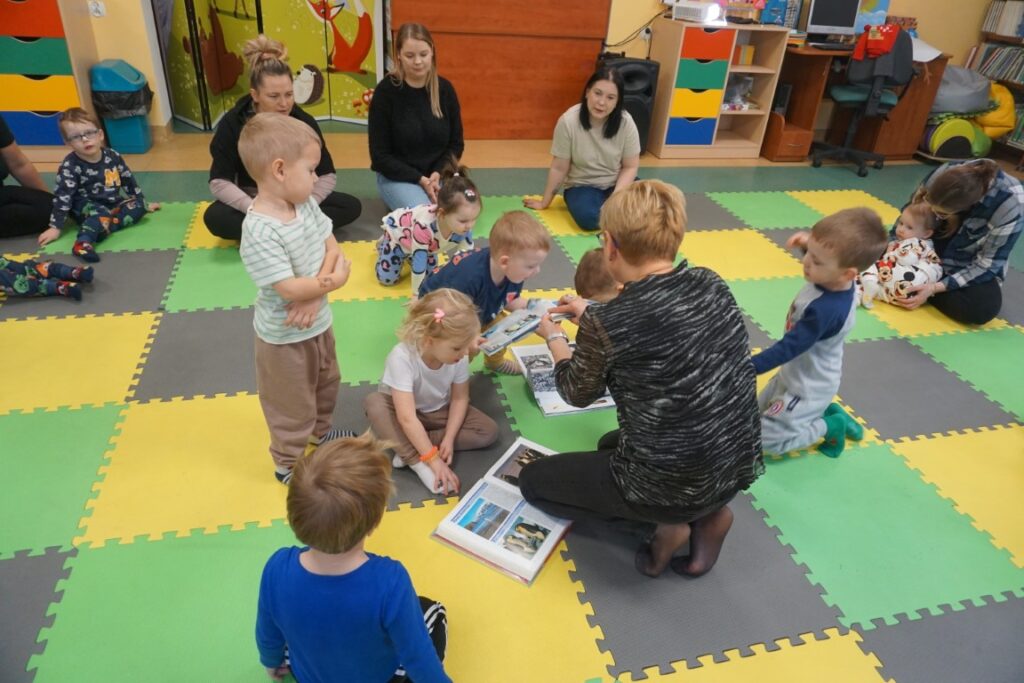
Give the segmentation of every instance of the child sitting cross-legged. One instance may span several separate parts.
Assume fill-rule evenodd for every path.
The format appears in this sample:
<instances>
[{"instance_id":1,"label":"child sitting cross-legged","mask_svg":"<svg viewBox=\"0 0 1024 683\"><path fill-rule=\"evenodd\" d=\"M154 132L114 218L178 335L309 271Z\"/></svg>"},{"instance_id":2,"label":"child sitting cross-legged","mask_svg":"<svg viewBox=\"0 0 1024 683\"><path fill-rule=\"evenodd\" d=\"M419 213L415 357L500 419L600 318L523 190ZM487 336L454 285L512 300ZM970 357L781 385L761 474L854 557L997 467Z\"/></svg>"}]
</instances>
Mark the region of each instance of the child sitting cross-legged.
<instances>
[{"instance_id":1,"label":"child sitting cross-legged","mask_svg":"<svg viewBox=\"0 0 1024 683\"><path fill-rule=\"evenodd\" d=\"M424 277L438 266L438 254L442 252L449 255L473 249L472 229L482 209L482 202L475 184L468 177L466 168L451 161L441 173L442 185L437 194L437 203L395 210L384 217L381 227L384 233L377 243L378 255L376 269L377 280L385 286L398 283L406 263L410 268L413 299L417 296Z\"/></svg>"},{"instance_id":2,"label":"child sitting cross-legged","mask_svg":"<svg viewBox=\"0 0 1024 683\"><path fill-rule=\"evenodd\" d=\"M378 436L393 443L396 454L393 463L397 467L410 467L431 492L458 492L459 479L451 468L455 451L481 449L493 444L498 437L495 421L469 404L469 351L479 335L480 327L475 308L467 296L457 291L445 288L432 291L410 304L408 313L399 331L401 340L388 355L379 392L368 395L364 405L371 427Z\"/></svg>"},{"instance_id":3,"label":"child sitting cross-legged","mask_svg":"<svg viewBox=\"0 0 1024 683\"><path fill-rule=\"evenodd\" d=\"M102 241L111 233L130 226L139 220L148 212L159 209L159 203L146 203L142 191L123 158L114 150L104 146L104 134L96 118L87 111L76 107L62 112L58 119L58 126L63 137L72 150L65 158L58 170L49 228L40 234L38 241L41 246L57 239L69 215L79 223L79 231L72 250L73 254L88 262L100 261L94 245Z\"/></svg>"},{"instance_id":4,"label":"child sitting cross-legged","mask_svg":"<svg viewBox=\"0 0 1024 683\"><path fill-rule=\"evenodd\" d=\"M364 551L365 540L380 523L393 488L389 458L369 433L356 437L340 438L326 443L296 464L287 499L287 520L297 539L308 547L286 547L275 552L266 563L260 585L255 637L261 662L273 680L282 680L291 672L299 682L382 682L451 683L441 664L446 646L447 624L444 605L416 595L409 574L399 561Z\"/></svg>"},{"instance_id":5,"label":"child sitting cross-legged","mask_svg":"<svg viewBox=\"0 0 1024 683\"><path fill-rule=\"evenodd\" d=\"M458 253L445 265L428 276L420 287L419 294L423 296L433 290L448 287L466 294L476 307L481 325L485 327L491 324L502 311L512 311L525 308L528 302L520 297L524 281L540 272L540 267L551 249L551 238L543 226L529 213L520 210L506 212L495 223L490 233L488 247L468 254ZM518 364L503 351L485 358L485 368L495 372L512 375L520 373ZM472 357L479 351L475 343L469 350Z\"/></svg>"},{"instance_id":6,"label":"child sitting cross-legged","mask_svg":"<svg viewBox=\"0 0 1024 683\"><path fill-rule=\"evenodd\" d=\"M63 296L80 301L82 297L81 283L92 282L94 274L92 266L74 267L55 262L38 262L34 260L16 261L0 256L0 290L11 296Z\"/></svg>"}]
</instances>

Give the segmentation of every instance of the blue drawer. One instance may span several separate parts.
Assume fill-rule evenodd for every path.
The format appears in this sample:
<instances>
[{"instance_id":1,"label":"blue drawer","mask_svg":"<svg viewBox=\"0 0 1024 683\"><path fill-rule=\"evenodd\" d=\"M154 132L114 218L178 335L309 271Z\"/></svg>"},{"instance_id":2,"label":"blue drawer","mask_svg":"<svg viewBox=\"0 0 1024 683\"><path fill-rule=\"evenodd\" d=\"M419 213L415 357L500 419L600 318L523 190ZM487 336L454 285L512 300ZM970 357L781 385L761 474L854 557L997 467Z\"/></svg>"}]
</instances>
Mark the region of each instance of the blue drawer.
<instances>
[{"instance_id":1,"label":"blue drawer","mask_svg":"<svg viewBox=\"0 0 1024 683\"><path fill-rule=\"evenodd\" d=\"M57 122L60 112L48 112L40 113L28 111L4 111L0 112L13 134L17 143L21 145L64 145Z\"/></svg>"},{"instance_id":2,"label":"blue drawer","mask_svg":"<svg viewBox=\"0 0 1024 683\"><path fill-rule=\"evenodd\" d=\"M710 145L713 141L717 118L670 118L665 141L667 145Z\"/></svg>"}]
</instances>

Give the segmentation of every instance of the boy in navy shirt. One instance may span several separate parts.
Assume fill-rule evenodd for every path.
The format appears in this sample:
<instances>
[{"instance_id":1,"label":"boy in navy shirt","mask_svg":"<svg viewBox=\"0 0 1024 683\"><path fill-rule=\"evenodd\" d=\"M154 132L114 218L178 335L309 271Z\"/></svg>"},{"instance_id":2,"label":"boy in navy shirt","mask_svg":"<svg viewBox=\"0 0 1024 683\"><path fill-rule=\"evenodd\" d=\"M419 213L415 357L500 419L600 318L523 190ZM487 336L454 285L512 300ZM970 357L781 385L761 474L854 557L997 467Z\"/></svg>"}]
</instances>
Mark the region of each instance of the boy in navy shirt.
<instances>
[{"instance_id":1,"label":"boy in navy shirt","mask_svg":"<svg viewBox=\"0 0 1024 683\"><path fill-rule=\"evenodd\" d=\"M481 325L485 327L492 323L502 310L514 311L526 307L526 301L520 298L524 281L537 274L551 247L551 239L544 227L529 213L519 210L504 213L495 223L488 238L488 247L475 252L457 254L446 264L429 275L420 286L419 297L440 288L451 288L466 294L477 307ZM503 352L485 358L485 368L504 374L519 374L518 364Z\"/></svg>"},{"instance_id":2,"label":"boy in navy shirt","mask_svg":"<svg viewBox=\"0 0 1024 683\"><path fill-rule=\"evenodd\" d=\"M787 314L785 334L780 341L752 358L757 374L782 366L757 398L762 416L762 443L765 453L779 454L807 447L823 439L817 449L829 457L838 457L844 448L846 436L858 441L863 435L863 428L832 401L840 385L844 339L854 324L856 303L854 283L856 275L880 257L887 244L887 234L877 213L867 207L840 211L819 221L809 233L801 232L791 237L787 245L806 248L802 266L806 283L798 293Z\"/></svg>"},{"instance_id":3,"label":"boy in navy shirt","mask_svg":"<svg viewBox=\"0 0 1024 683\"><path fill-rule=\"evenodd\" d=\"M281 680L291 672L301 683L331 683L341 681L380 682L413 680L417 683L452 683L441 666L448 629L443 605L416 596L410 577L400 562L364 551L365 537L379 525L392 491L391 460L369 432L361 436L331 440L295 464L287 499L288 521L297 538L309 547L280 548L266 563L261 581L255 634L261 661L272 679Z\"/></svg>"}]
</instances>

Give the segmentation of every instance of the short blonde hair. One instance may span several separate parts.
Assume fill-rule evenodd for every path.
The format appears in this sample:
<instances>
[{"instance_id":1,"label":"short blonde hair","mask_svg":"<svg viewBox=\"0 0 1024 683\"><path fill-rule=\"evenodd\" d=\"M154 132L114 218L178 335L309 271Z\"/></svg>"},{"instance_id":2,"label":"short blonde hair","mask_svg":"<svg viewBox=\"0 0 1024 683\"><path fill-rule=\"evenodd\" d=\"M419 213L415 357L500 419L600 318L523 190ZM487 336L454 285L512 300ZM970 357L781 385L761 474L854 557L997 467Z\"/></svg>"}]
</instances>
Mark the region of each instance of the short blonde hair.
<instances>
[{"instance_id":1,"label":"short blonde hair","mask_svg":"<svg viewBox=\"0 0 1024 683\"><path fill-rule=\"evenodd\" d=\"M919 220L923 228L928 231L934 233L939 226L939 222L928 202L921 201L919 202L910 204L904 210L911 214L915 219Z\"/></svg>"},{"instance_id":2,"label":"short blonde hair","mask_svg":"<svg viewBox=\"0 0 1024 683\"><path fill-rule=\"evenodd\" d=\"M246 170L252 178L258 180L265 175L274 161L280 159L286 162L293 162L300 158L306 147L311 144L321 145L320 137L309 125L290 116L267 112L254 114L243 127L238 142L239 155Z\"/></svg>"},{"instance_id":3,"label":"short blonde hair","mask_svg":"<svg viewBox=\"0 0 1024 683\"><path fill-rule=\"evenodd\" d=\"M885 250L888 240L888 235L877 212L867 207L859 207L841 210L818 221L811 230L811 237L831 251L835 256L841 268L854 268L859 271L863 271L875 263Z\"/></svg>"},{"instance_id":4,"label":"short blonde hair","mask_svg":"<svg viewBox=\"0 0 1024 683\"><path fill-rule=\"evenodd\" d=\"M659 180L636 181L613 193L603 205L600 215L600 226L611 238L616 248L630 264L639 264L661 259L675 260L684 234L687 220L684 196L678 188Z\"/></svg>"},{"instance_id":5,"label":"short blonde hair","mask_svg":"<svg viewBox=\"0 0 1024 683\"><path fill-rule=\"evenodd\" d=\"M311 455L300 459L294 468L287 496L287 519L296 537L310 547L329 554L342 553L352 549L380 523L394 489L391 477L392 465L380 442L368 431L361 436L332 440L316 449Z\"/></svg>"},{"instance_id":6,"label":"short blonde hair","mask_svg":"<svg viewBox=\"0 0 1024 683\"><path fill-rule=\"evenodd\" d=\"M488 243L492 256L510 256L526 250L540 250L546 252L551 250L551 238L545 228L528 212L521 210L505 212L495 223L488 237Z\"/></svg>"},{"instance_id":7,"label":"short blonde hair","mask_svg":"<svg viewBox=\"0 0 1024 683\"><path fill-rule=\"evenodd\" d=\"M61 112L58 118L58 125L62 136L66 141L66 133L64 123L76 123L83 124L88 123L94 125L97 129L102 130L100 122L93 114L86 110L78 107L72 107Z\"/></svg>"},{"instance_id":8,"label":"short blonde hair","mask_svg":"<svg viewBox=\"0 0 1024 683\"><path fill-rule=\"evenodd\" d=\"M477 310L471 299L461 292L448 288L441 288L430 292L409 304L407 314L397 334L401 340L418 348L423 338L464 340L468 342L480 335L480 325Z\"/></svg>"},{"instance_id":9,"label":"short blonde hair","mask_svg":"<svg viewBox=\"0 0 1024 683\"><path fill-rule=\"evenodd\" d=\"M584 253L577 267L574 278L574 286L578 295L584 298L604 303L614 298L618 293L618 284L608 269L604 259L603 249L596 248Z\"/></svg>"}]
</instances>

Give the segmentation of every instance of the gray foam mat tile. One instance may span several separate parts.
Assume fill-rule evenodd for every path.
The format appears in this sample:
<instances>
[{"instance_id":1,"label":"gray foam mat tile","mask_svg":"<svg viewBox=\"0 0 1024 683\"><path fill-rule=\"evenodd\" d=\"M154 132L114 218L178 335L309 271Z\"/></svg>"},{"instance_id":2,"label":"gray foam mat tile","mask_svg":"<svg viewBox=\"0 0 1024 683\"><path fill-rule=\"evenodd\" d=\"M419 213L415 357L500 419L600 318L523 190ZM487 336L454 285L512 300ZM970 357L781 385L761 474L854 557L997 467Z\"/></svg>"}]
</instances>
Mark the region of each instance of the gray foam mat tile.
<instances>
[{"instance_id":1,"label":"gray foam mat tile","mask_svg":"<svg viewBox=\"0 0 1024 683\"><path fill-rule=\"evenodd\" d=\"M486 374L474 374L470 381L470 403L497 422L498 430L498 439L491 447L474 451L457 451L454 460L454 470L459 478L462 492L468 491L487 471L516 438L493 380ZM363 401L367 395L377 390L377 384L368 383L359 385L342 385L332 422L336 427L350 429L360 433L369 427L363 408ZM391 498L390 508L395 509L399 504L408 503L416 507L429 500L444 501L444 496L432 495L422 484L416 474L406 468L396 469L392 472L397 494Z\"/></svg>"},{"instance_id":2,"label":"gray foam mat tile","mask_svg":"<svg viewBox=\"0 0 1024 683\"><path fill-rule=\"evenodd\" d=\"M161 320L139 378L134 394L136 400L170 399L176 397L211 396L221 393L256 392L254 349L253 308L213 311L177 312L165 313Z\"/></svg>"},{"instance_id":3,"label":"gray foam mat tile","mask_svg":"<svg viewBox=\"0 0 1024 683\"><path fill-rule=\"evenodd\" d=\"M553 289L572 289L576 266L557 244L552 244L550 251L540 267L540 272L527 280L524 284L524 289L534 290Z\"/></svg>"},{"instance_id":4,"label":"gray foam mat tile","mask_svg":"<svg viewBox=\"0 0 1024 683\"><path fill-rule=\"evenodd\" d=\"M83 285L84 300L79 302L63 297L8 297L0 308L0 320L16 318L115 314L159 310L178 254L177 249L141 252L110 252L102 254L102 261L93 265L95 271L94 282ZM72 266L82 265L74 256L53 259Z\"/></svg>"},{"instance_id":5,"label":"gray foam mat tile","mask_svg":"<svg viewBox=\"0 0 1024 683\"><path fill-rule=\"evenodd\" d=\"M773 229L761 230L760 233L769 239L789 254L798 260L802 260L804 256L803 250L799 249L787 249L786 243L791 236L799 232L806 232L806 229L799 229L795 228L791 229Z\"/></svg>"},{"instance_id":6,"label":"gray foam mat tile","mask_svg":"<svg viewBox=\"0 0 1024 683\"><path fill-rule=\"evenodd\" d=\"M998 317L1014 325L1024 326L1024 275L1013 268L1009 268L1002 289L1002 306Z\"/></svg>"},{"instance_id":7,"label":"gray foam mat tile","mask_svg":"<svg viewBox=\"0 0 1024 683\"><path fill-rule=\"evenodd\" d=\"M27 235L12 237L8 237L0 239L0 254L33 254L38 253L41 248L38 243L38 234Z\"/></svg>"},{"instance_id":8,"label":"gray foam mat tile","mask_svg":"<svg viewBox=\"0 0 1024 683\"><path fill-rule=\"evenodd\" d=\"M55 592L59 580L67 578L69 571L64 569L65 561L77 551L60 552L55 548L48 548L44 554L32 557L22 553L0 561L0 672L0 678L7 683L32 682L36 672L26 670L31 655L42 653L46 643L36 643L41 628L52 625L53 618L47 616L49 605L60 598Z\"/></svg>"},{"instance_id":9,"label":"gray foam mat tile","mask_svg":"<svg viewBox=\"0 0 1024 683\"><path fill-rule=\"evenodd\" d=\"M747 228L742 221L727 211L703 193L685 193L687 218L686 231L737 229Z\"/></svg>"},{"instance_id":10,"label":"gray foam mat tile","mask_svg":"<svg viewBox=\"0 0 1024 683\"><path fill-rule=\"evenodd\" d=\"M749 656L751 644L765 643L770 651L779 648L773 641L838 626L839 611L823 603L819 588L810 584L802 567L794 564L790 548L778 543L777 532L766 525L762 513L752 508L750 495L741 492L730 505L736 517L715 569L699 579L688 579L669 570L656 580L640 575L633 566L639 539L596 522L576 522L566 538L566 557L575 563L575 578L583 582L581 601L589 602L595 612L591 620L605 634L601 648L611 651L615 664L608 669L613 677L630 671L635 679L643 677L642 669L657 665L667 671L670 662L685 659L691 667L698 665L697 658L710 653L722 661L724 651L735 648Z\"/></svg>"},{"instance_id":11,"label":"gray foam mat tile","mask_svg":"<svg viewBox=\"0 0 1024 683\"><path fill-rule=\"evenodd\" d=\"M376 240L382 235L381 223L384 216L388 213L388 209L382 200L376 197L369 198L365 197L358 197L362 207L361 215L353 222L334 231L335 237L341 242Z\"/></svg>"},{"instance_id":12,"label":"gray foam mat tile","mask_svg":"<svg viewBox=\"0 0 1024 683\"><path fill-rule=\"evenodd\" d=\"M1024 678L1024 650L1021 646L1021 629L1024 625L1024 601L1006 592L1001 603L987 597L987 604L978 608L966 600L960 612L949 608L941 615L933 616L923 609L916 620L902 619L893 626L880 623L870 631L859 630L863 641L859 645L867 653L874 653L882 663L881 672L887 680L893 679L901 683L934 683L944 681L975 681L989 683L1020 683Z\"/></svg>"},{"instance_id":13,"label":"gray foam mat tile","mask_svg":"<svg viewBox=\"0 0 1024 683\"><path fill-rule=\"evenodd\" d=\"M765 349L769 347L774 343L774 339L758 326L750 317L745 314L741 314L749 339L751 348L756 348Z\"/></svg>"},{"instance_id":14,"label":"gray foam mat tile","mask_svg":"<svg viewBox=\"0 0 1024 683\"><path fill-rule=\"evenodd\" d=\"M842 399L884 439L895 439L1012 423L1016 421L1014 417L904 339L887 339L846 344L844 351L843 377L839 392ZM940 400L922 400L922 397L940 397Z\"/></svg>"}]
</instances>

